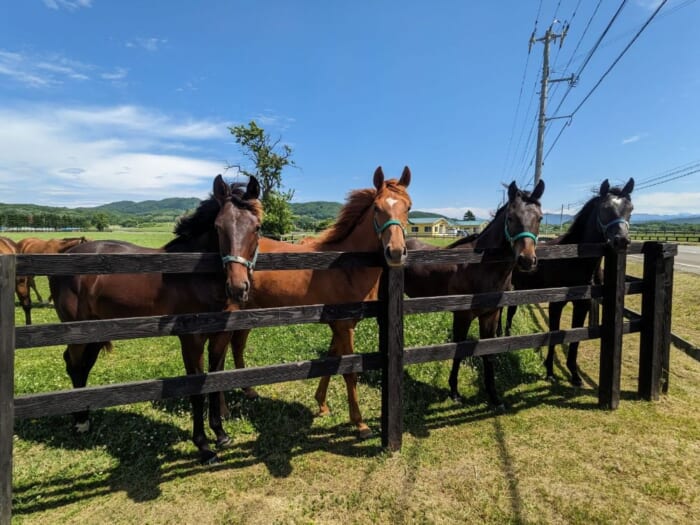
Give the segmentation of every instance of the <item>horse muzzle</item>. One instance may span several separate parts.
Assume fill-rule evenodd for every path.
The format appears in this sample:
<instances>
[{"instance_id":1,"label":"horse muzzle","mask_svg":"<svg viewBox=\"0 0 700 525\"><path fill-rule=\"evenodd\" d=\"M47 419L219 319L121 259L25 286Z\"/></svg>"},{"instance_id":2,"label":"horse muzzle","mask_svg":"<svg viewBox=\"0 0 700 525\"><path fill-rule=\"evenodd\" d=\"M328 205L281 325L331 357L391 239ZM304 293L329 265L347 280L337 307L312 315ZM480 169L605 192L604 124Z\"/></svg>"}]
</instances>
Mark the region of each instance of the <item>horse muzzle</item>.
<instances>
[{"instance_id":1,"label":"horse muzzle","mask_svg":"<svg viewBox=\"0 0 700 525\"><path fill-rule=\"evenodd\" d=\"M517 258L516 262L519 270L523 272L532 272L536 270L537 266L537 258L535 254L530 255L521 253Z\"/></svg>"},{"instance_id":2,"label":"horse muzzle","mask_svg":"<svg viewBox=\"0 0 700 525\"><path fill-rule=\"evenodd\" d=\"M405 245L400 248L393 248L389 246L386 247L384 254L386 262L389 267L400 267L404 265L406 260L407 254L407 249Z\"/></svg>"},{"instance_id":3,"label":"horse muzzle","mask_svg":"<svg viewBox=\"0 0 700 525\"><path fill-rule=\"evenodd\" d=\"M241 282L238 286L231 285L228 281L226 284L226 294L228 299L233 302L239 304L245 303L249 297L250 286L250 282L246 280Z\"/></svg>"}]
</instances>

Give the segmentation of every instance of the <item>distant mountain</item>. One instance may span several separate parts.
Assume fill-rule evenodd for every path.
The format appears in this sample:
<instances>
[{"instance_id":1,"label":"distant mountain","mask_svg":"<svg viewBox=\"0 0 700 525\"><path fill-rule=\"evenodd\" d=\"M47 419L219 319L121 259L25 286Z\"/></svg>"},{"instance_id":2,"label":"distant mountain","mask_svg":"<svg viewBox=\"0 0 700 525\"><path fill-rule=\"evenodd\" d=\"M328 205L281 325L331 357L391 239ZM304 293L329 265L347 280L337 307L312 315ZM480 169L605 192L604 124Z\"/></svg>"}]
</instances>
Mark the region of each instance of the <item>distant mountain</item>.
<instances>
[{"instance_id":1,"label":"distant mountain","mask_svg":"<svg viewBox=\"0 0 700 525\"><path fill-rule=\"evenodd\" d=\"M137 202L131 201L119 201L94 207L86 208L76 208L76 210L90 212L94 213L99 212L119 214L132 214L137 215L146 214L175 212L178 215L187 211L195 209L200 204L200 199L194 198L167 198L160 200L150 200Z\"/></svg>"},{"instance_id":2,"label":"distant mountain","mask_svg":"<svg viewBox=\"0 0 700 525\"><path fill-rule=\"evenodd\" d=\"M544 213L542 223L544 224L558 226L572 221L575 215L565 214L561 215L556 213Z\"/></svg>"},{"instance_id":3,"label":"distant mountain","mask_svg":"<svg viewBox=\"0 0 700 525\"><path fill-rule=\"evenodd\" d=\"M696 215L682 214L670 215L638 214L633 212L632 217L632 223L657 222L668 222L678 224L686 223L687 224L696 224L700 223L700 216Z\"/></svg>"},{"instance_id":4,"label":"distant mountain","mask_svg":"<svg viewBox=\"0 0 700 525\"><path fill-rule=\"evenodd\" d=\"M310 217L316 220L322 220L336 217L342 207L342 204L338 202L322 201L310 201L312 202L298 203L290 203L293 215Z\"/></svg>"},{"instance_id":5,"label":"distant mountain","mask_svg":"<svg viewBox=\"0 0 700 525\"><path fill-rule=\"evenodd\" d=\"M440 214L430 212L416 211L413 211L409 212L409 218L444 218L448 219L449 218L445 216Z\"/></svg>"}]
</instances>

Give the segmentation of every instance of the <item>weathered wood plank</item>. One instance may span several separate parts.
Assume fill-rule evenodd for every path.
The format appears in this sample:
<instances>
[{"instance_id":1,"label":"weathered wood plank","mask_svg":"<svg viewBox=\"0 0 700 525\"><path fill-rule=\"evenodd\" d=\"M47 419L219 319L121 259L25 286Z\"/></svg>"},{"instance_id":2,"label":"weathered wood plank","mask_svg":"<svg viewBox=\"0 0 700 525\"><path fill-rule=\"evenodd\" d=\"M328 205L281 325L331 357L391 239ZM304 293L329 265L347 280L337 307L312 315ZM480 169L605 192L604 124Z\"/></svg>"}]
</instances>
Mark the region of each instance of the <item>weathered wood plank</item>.
<instances>
[{"instance_id":1,"label":"weathered wood plank","mask_svg":"<svg viewBox=\"0 0 700 525\"><path fill-rule=\"evenodd\" d=\"M337 320L376 317L378 307L376 302L365 302L340 305L315 305L209 313L126 318L106 320L69 322L40 325L20 326L16 328L16 348L30 348L63 344L126 339L194 333L212 333L237 329L264 327L292 324L304 324Z\"/></svg>"},{"instance_id":2,"label":"weathered wood plank","mask_svg":"<svg viewBox=\"0 0 700 525\"><path fill-rule=\"evenodd\" d=\"M231 390L239 388L313 378L329 375L345 374L380 369L383 362L379 353L352 355L291 363L216 372L205 374L126 383L114 385L92 387L48 393L26 395L17 397L15 401L15 417L19 419L34 418L71 413L82 410L102 408L139 402Z\"/></svg>"},{"instance_id":3,"label":"weathered wood plank","mask_svg":"<svg viewBox=\"0 0 700 525\"><path fill-rule=\"evenodd\" d=\"M14 324L15 312L14 304L15 270L16 259L14 255L1 255L0 260L0 525L9 525L11 521L13 452L14 416L14 341L15 335Z\"/></svg>"},{"instance_id":4,"label":"weathered wood plank","mask_svg":"<svg viewBox=\"0 0 700 525\"><path fill-rule=\"evenodd\" d=\"M603 286L604 290L601 335L601 346L599 380L599 405L603 408L614 410L619 406L620 392L621 362L624 313L624 299L626 263L626 255L624 251L619 251L608 247L605 255Z\"/></svg>"},{"instance_id":5,"label":"weathered wood plank","mask_svg":"<svg viewBox=\"0 0 700 525\"><path fill-rule=\"evenodd\" d=\"M380 351L385 361L382 371L382 446L392 451L401 450L403 429L403 396L404 346L403 318L404 268L388 268L383 271L380 286L380 293L384 307L379 317L380 341Z\"/></svg>"},{"instance_id":6,"label":"weathered wood plank","mask_svg":"<svg viewBox=\"0 0 700 525\"><path fill-rule=\"evenodd\" d=\"M476 357L486 355L537 347L595 339L600 337L601 327L585 327L581 328L542 333L513 336L455 343L409 348L405 350L404 361L405 365L410 365L456 358ZM640 331L640 321L631 321L622 325L623 333L635 333Z\"/></svg>"}]
</instances>

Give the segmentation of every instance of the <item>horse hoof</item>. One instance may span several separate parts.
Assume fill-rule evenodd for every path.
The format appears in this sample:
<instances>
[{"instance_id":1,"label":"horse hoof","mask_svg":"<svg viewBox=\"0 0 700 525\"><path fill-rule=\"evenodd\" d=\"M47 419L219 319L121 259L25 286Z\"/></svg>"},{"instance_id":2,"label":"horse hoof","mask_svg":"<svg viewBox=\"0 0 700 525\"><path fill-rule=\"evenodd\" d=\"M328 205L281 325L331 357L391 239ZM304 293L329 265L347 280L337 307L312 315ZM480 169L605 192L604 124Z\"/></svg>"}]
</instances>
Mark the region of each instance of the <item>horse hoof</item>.
<instances>
[{"instance_id":1,"label":"horse hoof","mask_svg":"<svg viewBox=\"0 0 700 525\"><path fill-rule=\"evenodd\" d=\"M220 461L218 457L215 452L209 451L208 451L202 455L201 464L205 466L209 466L214 465L219 463Z\"/></svg>"},{"instance_id":2,"label":"horse hoof","mask_svg":"<svg viewBox=\"0 0 700 525\"><path fill-rule=\"evenodd\" d=\"M75 423L74 430L75 428L76 433L80 434L84 434L89 432L90 430L90 421L88 420L83 422Z\"/></svg>"},{"instance_id":3,"label":"horse hoof","mask_svg":"<svg viewBox=\"0 0 700 525\"><path fill-rule=\"evenodd\" d=\"M216 443L216 447L219 449L227 448L232 445L232 441L230 437L228 435L223 438L219 439L218 439Z\"/></svg>"},{"instance_id":4,"label":"horse hoof","mask_svg":"<svg viewBox=\"0 0 700 525\"><path fill-rule=\"evenodd\" d=\"M372 431L369 427L367 427L358 430L358 439L363 440L369 439L373 436L373 432Z\"/></svg>"},{"instance_id":5,"label":"horse hoof","mask_svg":"<svg viewBox=\"0 0 700 525\"><path fill-rule=\"evenodd\" d=\"M330 410L327 408L323 408L325 409L319 409L317 413L316 412L316 417L320 417L318 418L330 416Z\"/></svg>"},{"instance_id":6,"label":"horse hoof","mask_svg":"<svg viewBox=\"0 0 700 525\"><path fill-rule=\"evenodd\" d=\"M248 400L256 400L260 397L257 391L253 388L247 388L243 389L244 398Z\"/></svg>"},{"instance_id":7,"label":"horse hoof","mask_svg":"<svg viewBox=\"0 0 700 525\"><path fill-rule=\"evenodd\" d=\"M501 403L493 405L493 411L498 414L504 414L506 411L506 406L502 401Z\"/></svg>"},{"instance_id":8,"label":"horse hoof","mask_svg":"<svg viewBox=\"0 0 700 525\"><path fill-rule=\"evenodd\" d=\"M450 393L449 398L455 403L460 405L464 404L465 400L463 396L462 396L458 393Z\"/></svg>"}]
</instances>

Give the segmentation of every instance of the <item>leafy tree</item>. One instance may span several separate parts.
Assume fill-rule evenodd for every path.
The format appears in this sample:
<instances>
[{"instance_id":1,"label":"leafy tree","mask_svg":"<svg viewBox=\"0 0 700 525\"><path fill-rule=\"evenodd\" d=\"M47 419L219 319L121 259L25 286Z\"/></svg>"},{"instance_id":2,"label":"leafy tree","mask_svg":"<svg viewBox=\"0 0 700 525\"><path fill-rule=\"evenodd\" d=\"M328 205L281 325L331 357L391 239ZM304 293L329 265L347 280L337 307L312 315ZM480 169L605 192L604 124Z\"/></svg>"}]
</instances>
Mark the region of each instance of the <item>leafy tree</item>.
<instances>
[{"instance_id":1,"label":"leafy tree","mask_svg":"<svg viewBox=\"0 0 700 525\"><path fill-rule=\"evenodd\" d=\"M463 220L468 221L473 221L477 219L475 217L471 210L468 210L464 213Z\"/></svg>"},{"instance_id":2,"label":"leafy tree","mask_svg":"<svg viewBox=\"0 0 700 525\"><path fill-rule=\"evenodd\" d=\"M291 158L292 150L287 144L280 144L280 139L274 140L253 120L249 124L230 127L230 131L241 148L245 157L254 164L254 172L239 168L240 172L247 176L254 175L260 183L262 194L262 202L265 213L262 229L265 233L279 236L289 232L293 228L292 215L289 203L293 196L293 190L282 191L282 171L287 166L296 166Z\"/></svg>"},{"instance_id":3,"label":"leafy tree","mask_svg":"<svg viewBox=\"0 0 700 525\"><path fill-rule=\"evenodd\" d=\"M92 223L98 231L104 231L108 227L109 223L108 216L103 213L97 213L92 218Z\"/></svg>"}]
</instances>

